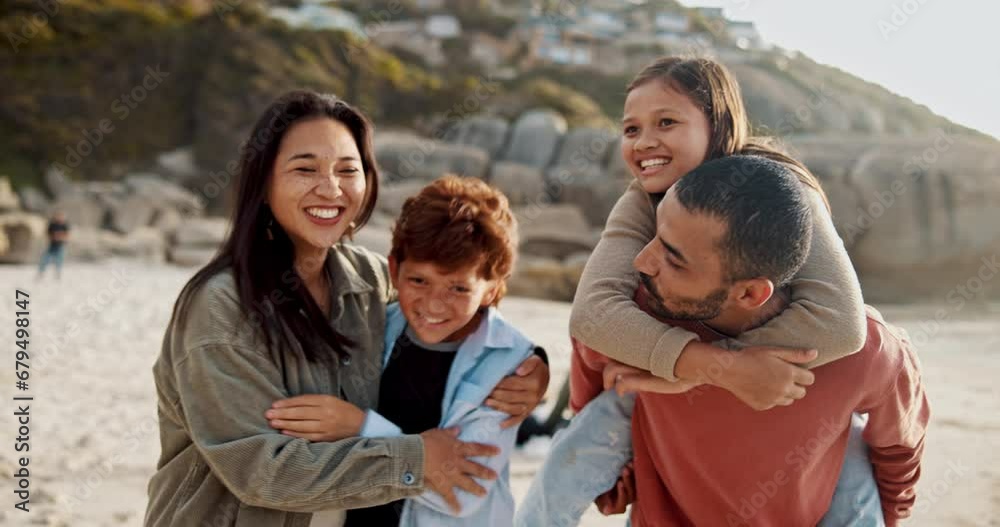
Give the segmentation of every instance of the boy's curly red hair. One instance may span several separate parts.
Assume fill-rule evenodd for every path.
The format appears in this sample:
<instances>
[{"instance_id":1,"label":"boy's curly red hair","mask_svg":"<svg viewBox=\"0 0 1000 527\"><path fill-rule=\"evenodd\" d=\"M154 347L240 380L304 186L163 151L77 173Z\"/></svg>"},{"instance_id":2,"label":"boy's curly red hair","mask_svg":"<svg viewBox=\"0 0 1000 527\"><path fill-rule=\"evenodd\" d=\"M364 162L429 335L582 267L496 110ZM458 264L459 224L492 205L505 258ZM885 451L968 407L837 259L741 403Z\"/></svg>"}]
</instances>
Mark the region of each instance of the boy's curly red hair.
<instances>
[{"instance_id":1,"label":"boy's curly red hair","mask_svg":"<svg viewBox=\"0 0 1000 527\"><path fill-rule=\"evenodd\" d=\"M391 256L398 262L409 260L432 263L448 273L474 265L481 279L498 281L498 292L491 305L496 305L506 292L506 280L512 273L518 244L517 221L510 209L508 200L502 192L478 179L448 175L435 180L425 187L416 195L407 199L393 228Z\"/></svg>"}]
</instances>

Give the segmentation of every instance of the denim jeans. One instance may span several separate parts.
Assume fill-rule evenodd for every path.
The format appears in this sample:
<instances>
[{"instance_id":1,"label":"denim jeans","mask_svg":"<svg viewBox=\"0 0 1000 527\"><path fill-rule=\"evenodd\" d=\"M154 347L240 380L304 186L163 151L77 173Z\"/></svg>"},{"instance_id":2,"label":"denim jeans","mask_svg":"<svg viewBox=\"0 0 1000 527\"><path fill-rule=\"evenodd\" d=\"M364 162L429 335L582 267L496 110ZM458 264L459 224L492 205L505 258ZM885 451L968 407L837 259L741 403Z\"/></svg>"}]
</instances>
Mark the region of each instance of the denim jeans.
<instances>
[{"instance_id":1,"label":"denim jeans","mask_svg":"<svg viewBox=\"0 0 1000 527\"><path fill-rule=\"evenodd\" d=\"M571 420L569 426L556 434L545 462L533 480L525 498L516 511L514 527L553 527L576 526L595 498L615 485L624 465L632 458L631 417L636 397L630 394L620 398L614 391L604 391ZM820 523L819 527L863 526L882 527L884 523L879 496L865 444L861 436L867 417L854 414L852 421L847 452L830 508Z\"/></svg>"},{"instance_id":2,"label":"denim jeans","mask_svg":"<svg viewBox=\"0 0 1000 527\"><path fill-rule=\"evenodd\" d=\"M57 278L61 273L63 263L65 247L61 245L54 247L50 246L43 254L38 269L38 274L41 275L50 262L55 264Z\"/></svg>"}]
</instances>

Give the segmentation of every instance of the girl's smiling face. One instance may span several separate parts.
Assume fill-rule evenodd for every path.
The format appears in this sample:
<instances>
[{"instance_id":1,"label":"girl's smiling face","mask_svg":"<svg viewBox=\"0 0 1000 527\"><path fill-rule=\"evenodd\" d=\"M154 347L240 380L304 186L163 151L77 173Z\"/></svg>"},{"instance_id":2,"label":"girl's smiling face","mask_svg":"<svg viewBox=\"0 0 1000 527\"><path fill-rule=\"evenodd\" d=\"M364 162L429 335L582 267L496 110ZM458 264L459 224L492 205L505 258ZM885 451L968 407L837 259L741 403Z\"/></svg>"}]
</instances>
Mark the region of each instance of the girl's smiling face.
<instances>
[{"instance_id":1,"label":"girl's smiling face","mask_svg":"<svg viewBox=\"0 0 1000 527\"><path fill-rule=\"evenodd\" d=\"M645 191L649 193L663 193L683 176L704 162L707 154L711 130L705 113L686 96L667 83L654 80L634 88L627 95L622 126L623 136L621 147L623 158L632 173Z\"/></svg>"}]
</instances>

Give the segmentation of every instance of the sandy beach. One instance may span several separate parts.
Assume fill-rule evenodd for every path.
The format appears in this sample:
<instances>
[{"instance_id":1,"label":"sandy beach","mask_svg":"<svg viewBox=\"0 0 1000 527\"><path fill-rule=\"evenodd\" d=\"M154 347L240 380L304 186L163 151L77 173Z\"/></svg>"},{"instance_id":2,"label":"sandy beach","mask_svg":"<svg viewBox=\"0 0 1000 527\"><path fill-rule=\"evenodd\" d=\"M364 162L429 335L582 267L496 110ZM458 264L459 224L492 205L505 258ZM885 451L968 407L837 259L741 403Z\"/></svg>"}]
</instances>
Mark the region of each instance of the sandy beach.
<instances>
[{"instance_id":1,"label":"sandy beach","mask_svg":"<svg viewBox=\"0 0 1000 527\"><path fill-rule=\"evenodd\" d=\"M33 266L0 266L5 302L2 331L8 352L2 367L3 417L0 421L0 495L4 496L0 524L88 527L141 524L146 502L146 485L159 452L155 394L151 371L175 297L192 269L113 260L102 264L69 264L60 283L49 277L36 283ZM969 304L958 310L942 301L942 305L879 306L888 320L906 329L918 346L933 411L915 515L907 526L1000 526L1000 387L995 378L1000 368L1000 305ZM27 291L30 296L31 401L30 513L14 510L15 435L14 396L25 394L15 391L12 348L15 286ZM568 304L512 298L502 304L506 316L547 349L552 359L552 395L557 390L568 368ZM544 452L544 442L537 442L515 454L512 471L517 499L523 496ZM625 517L605 518L591 509L583 526L623 526Z\"/></svg>"}]
</instances>

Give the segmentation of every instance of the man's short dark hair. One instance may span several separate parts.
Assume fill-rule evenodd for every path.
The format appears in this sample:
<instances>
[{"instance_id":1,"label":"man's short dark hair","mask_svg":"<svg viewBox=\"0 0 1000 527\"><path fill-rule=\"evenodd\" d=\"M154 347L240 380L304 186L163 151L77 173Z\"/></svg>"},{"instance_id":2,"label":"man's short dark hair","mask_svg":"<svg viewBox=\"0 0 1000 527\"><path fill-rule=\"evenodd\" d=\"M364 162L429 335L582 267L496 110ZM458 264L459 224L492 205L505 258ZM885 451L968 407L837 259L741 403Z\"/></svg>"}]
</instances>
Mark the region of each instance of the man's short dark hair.
<instances>
[{"instance_id":1,"label":"man's short dark hair","mask_svg":"<svg viewBox=\"0 0 1000 527\"><path fill-rule=\"evenodd\" d=\"M672 188L679 203L691 212L708 214L723 221L728 229L719 244L725 278L733 281L761 277L768 278L777 286L785 285L798 271L805 261L810 248L813 222L809 196L796 174L784 164L758 156L735 155L708 161L680 179Z\"/></svg>"}]
</instances>

